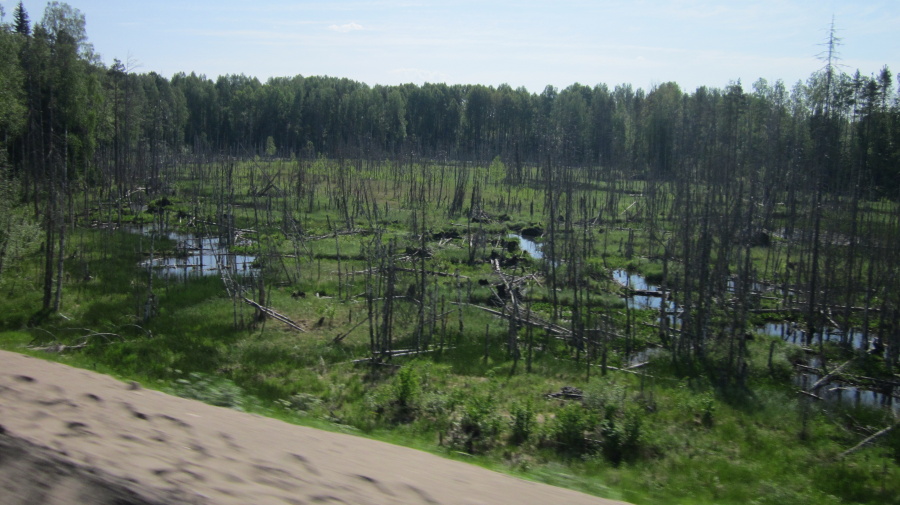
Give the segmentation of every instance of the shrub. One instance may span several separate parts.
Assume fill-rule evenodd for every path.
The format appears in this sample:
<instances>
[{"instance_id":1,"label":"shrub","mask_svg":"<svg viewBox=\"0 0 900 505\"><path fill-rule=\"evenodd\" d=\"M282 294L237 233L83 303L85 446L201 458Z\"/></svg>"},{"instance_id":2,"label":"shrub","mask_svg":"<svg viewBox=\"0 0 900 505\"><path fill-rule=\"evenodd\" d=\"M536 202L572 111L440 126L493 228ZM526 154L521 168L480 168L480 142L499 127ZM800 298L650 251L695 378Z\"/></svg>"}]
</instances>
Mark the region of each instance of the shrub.
<instances>
[{"instance_id":1,"label":"shrub","mask_svg":"<svg viewBox=\"0 0 900 505\"><path fill-rule=\"evenodd\" d=\"M179 397L199 400L212 405L232 408L240 411L245 402L245 393L241 388L228 379L200 373L191 373L188 379L178 379L171 391Z\"/></svg>"},{"instance_id":2,"label":"shrub","mask_svg":"<svg viewBox=\"0 0 900 505\"><path fill-rule=\"evenodd\" d=\"M510 436L510 442L516 445L526 443L533 433L535 426L535 415L532 403L529 401L524 403L514 403L510 409L510 413L511 417L510 424L511 431Z\"/></svg>"},{"instance_id":3,"label":"shrub","mask_svg":"<svg viewBox=\"0 0 900 505\"><path fill-rule=\"evenodd\" d=\"M422 395L419 372L414 365L408 365L399 369L391 381L379 387L366 398L367 409L377 415L385 418L391 423L407 423L413 421L419 406L419 400Z\"/></svg>"},{"instance_id":4,"label":"shrub","mask_svg":"<svg viewBox=\"0 0 900 505\"><path fill-rule=\"evenodd\" d=\"M590 446L585 433L596 424L596 418L579 404L573 403L565 406L557 414L551 428L551 436L560 452L572 455L579 455L589 451Z\"/></svg>"},{"instance_id":5,"label":"shrub","mask_svg":"<svg viewBox=\"0 0 900 505\"><path fill-rule=\"evenodd\" d=\"M626 393L624 386L620 385L609 379L593 380L585 389L583 396L584 406L598 413L604 418L609 418L616 415L620 409L620 405L623 404Z\"/></svg>"},{"instance_id":6,"label":"shrub","mask_svg":"<svg viewBox=\"0 0 900 505\"><path fill-rule=\"evenodd\" d=\"M305 413L312 411L322 403L321 399L314 395L306 393L298 393L293 395L287 400L281 400L281 403L290 410Z\"/></svg>"},{"instance_id":7,"label":"shrub","mask_svg":"<svg viewBox=\"0 0 900 505\"><path fill-rule=\"evenodd\" d=\"M888 449L887 453L893 458L895 462L900 463L900 431L895 429L889 432L886 437L886 445Z\"/></svg>"},{"instance_id":8,"label":"shrub","mask_svg":"<svg viewBox=\"0 0 900 505\"><path fill-rule=\"evenodd\" d=\"M698 422L707 428L711 428L714 423L715 401L714 395L708 391L694 396L689 403L689 407L693 413Z\"/></svg>"},{"instance_id":9,"label":"shrub","mask_svg":"<svg viewBox=\"0 0 900 505\"><path fill-rule=\"evenodd\" d=\"M609 418L602 421L600 430L602 438L601 445L604 457L616 466L625 459L630 459L635 456L640 445L641 431L641 418L636 412L628 412L621 416Z\"/></svg>"},{"instance_id":10,"label":"shrub","mask_svg":"<svg viewBox=\"0 0 900 505\"><path fill-rule=\"evenodd\" d=\"M459 401L456 395L443 393L436 391L430 391L422 394L418 402L418 413L421 420L439 432L444 432L450 427L452 414Z\"/></svg>"},{"instance_id":11,"label":"shrub","mask_svg":"<svg viewBox=\"0 0 900 505\"><path fill-rule=\"evenodd\" d=\"M584 405L601 415L602 419L599 425L599 441L603 456L609 461L616 465L634 456L640 447L642 421L637 407L627 408L625 403L627 392L625 387L609 380L599 380L591 383L584 392Z\"/></svg>"},{"instance_id":12,"label":"shrub","mask_svg":"<svg viewBox=\"0 0 900 505\"><path fill-rule=\"evenodd\" d=\"M449 435L450 446L471 454L478 454L486 452L492 448L500 431L500 419L496 414L493 407L493 399L490 395L476 394L471 396L464 404L458 420L452 425Z\"/></svg>"},{"instance_id":13,"label":"shrub","mask_svg":"<svg viewBox=\"0 0 900 505\"><path fill-rule=\"evenodd\" d=\"M394 398L396 405L404 409L412 409L421 391L417 370L411 366L407 366L400 369L396 376L393 384Z\"/></svg>"}]
</instances>

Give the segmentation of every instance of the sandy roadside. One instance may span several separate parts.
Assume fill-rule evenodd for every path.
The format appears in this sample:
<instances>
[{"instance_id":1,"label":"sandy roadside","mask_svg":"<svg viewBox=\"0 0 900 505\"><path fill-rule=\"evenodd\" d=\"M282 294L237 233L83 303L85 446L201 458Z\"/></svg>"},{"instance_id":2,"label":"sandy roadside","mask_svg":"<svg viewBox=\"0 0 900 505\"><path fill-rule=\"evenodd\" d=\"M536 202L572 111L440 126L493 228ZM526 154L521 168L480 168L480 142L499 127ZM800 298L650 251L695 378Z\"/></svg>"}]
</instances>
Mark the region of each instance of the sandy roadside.
<instances>
[{"instance_id":1,"label":"sandy roadside","mask_svg":"<svg viewBox=\"0 0 900 505\"><path fill-rule=\"evenodd\" d=\"M621 503L519 479L419 451L367 439L312 429L143 389L134 389L112 377L0 350L0 501L3 505L92 503L97 504L278 504L337 503L360 504L610 504Z\"/></svg>"}]
</instances>

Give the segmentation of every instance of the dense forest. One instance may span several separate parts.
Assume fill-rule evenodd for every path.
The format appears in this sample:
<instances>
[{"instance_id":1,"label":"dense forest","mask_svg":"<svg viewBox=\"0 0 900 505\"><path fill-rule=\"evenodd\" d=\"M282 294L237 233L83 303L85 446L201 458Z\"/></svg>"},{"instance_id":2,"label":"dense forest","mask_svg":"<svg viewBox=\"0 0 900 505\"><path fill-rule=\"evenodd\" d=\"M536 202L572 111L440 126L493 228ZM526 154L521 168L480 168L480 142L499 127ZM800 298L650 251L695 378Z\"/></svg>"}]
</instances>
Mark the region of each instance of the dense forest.
<instances>
[{"instance_id":1,"label":"dense forest","mask_svg":"<svg viewBox=\"0 0 900 505\"><path fill-rule=\"evenodd\" d=\"M532 162L621 172L629 176L668 179L687 176L707 179L759 172L770 182L785 185L773 175L821 176L823 189L846 193L857 186L866 195L896 197L898 157L897 87L887 67L874 76L841 73L836 61L825 59L822 71L795 85L759 80L748 87L738 81L723 89L702 87L690 92L669 81L647 91L624 84L615 86L574 84L562 90L549 86L537 95L523 88L441 84L374 86L335 77L307 76L273 78L264 83L246 75L208 76L180 73L169 78L153 73L134 73L129 62L116 62L104 68L87 39L83 14L63 4L52 1L40 23L31 24L24 10L16 8L13 23L3 29L3 139L9 166L28 180L34 180L33 167L48 165L51 157L71 164L67 180L114 181L117 186L147 178L182 155L235 155L316 156L380 159L408 156L436 160L489 161L497 156L514 168Z\"/></svg>"},{"instance_id":2,"label":"dense forest","mask_svg":"<svg viewBox=\"0 0 900 505\"><path fill-rule=\"evenodd\" d=\"M886 67L873 76L842 71L834 28L829 33L821 70L794 85L763 80L686 91L670 81L643 91L628 84L545 88L540 94L507 86L429 84L381 86L321 75L274 78L138 73L130 60L105 66L87 39L84 14L62 2L50 2L38 23L19 4L0 28L0 283L4 291L0 346L63 354L64 349L120 375L175 385L176 392L225 392L224 406L244 393L284 409L368 432L388 430L428 439L466 455L493 457L519 470L562 460L575 472L619 478L631 491L588 490L638 501L738 503L897 503L900 445L895 410L900 362L900 277L893 254L900 249L900 101L896 79ZM252 266L175 285L152 266L160 256L187 257L188 234L204 249L203 237L215 236L234 255L252 255ZM883 408L832 410L825 387L878 394ZM782 335L755 336L766 323L783 325ZM536 403L535 389L563 388ZM763 483L743 488L751 473Z\"/></svg>"}]
</instances>

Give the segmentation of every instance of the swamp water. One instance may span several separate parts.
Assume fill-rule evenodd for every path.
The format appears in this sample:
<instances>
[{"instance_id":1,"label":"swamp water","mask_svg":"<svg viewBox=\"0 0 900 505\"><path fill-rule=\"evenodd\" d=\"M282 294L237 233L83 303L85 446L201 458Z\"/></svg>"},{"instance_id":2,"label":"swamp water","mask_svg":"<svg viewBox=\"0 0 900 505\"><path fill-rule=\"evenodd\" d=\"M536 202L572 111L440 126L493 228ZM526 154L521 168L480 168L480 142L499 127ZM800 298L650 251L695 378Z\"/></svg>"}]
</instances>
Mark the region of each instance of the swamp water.
<instances>
[{"instance_id":1,"label":"swamp water","mask_svg":"<svg viewBox=\"0 0 900 505\"><path fill-rule=\"evenodd\" d=\"M542 259L544 255L541 249L541 244L526 238L519 234L511 233L506 237L518 239L521 249L529 254L533 259Z\"/></svg>"},{"instance_id":2,"label":"swamp water","mask_svg":"<svg viewBox=\"0 0 900 505\"><path fill-rule=\"evenodd\" d=\"M231 253L218 237L170 231L158 231L155 225L133 226L128 230L142 235L153 241L163 237L176 243L174 253L154 254L153 258L142 261L141 266L151 268L157 276L182 280L195 276L220 275L221 269L228 269L234 276L257 270L253 266L256 260L255 256ZM152 244L147 244L149 250ZM159 247L153 243L153 248Z\"/></svg>"},{"instance_id":3,"label":"swamp water","mask_svg":"<svg viewBox=\"0 0 900 505\"><path fill-rule=\"evenodd\" d=\"M895 402L890 392L878 392L832 380L820 389L818 395L827 401L856 406L869 406L890 408L895 414L900 414L900 402ZM807 345L806 332L795 323L789 322L765 323L755 328L756 334L780 339L788 343L800 346ZM833 327L824 327L822 333L815 335L811 342L821 341L839 343L843 340L852 344L854 349L861 349L865 341L863 332L853 331L848 335ZM660 291L660 287L649 284L643 276L622 270L614 270L613 275L614 279L624 286L640 291ZM659 310L663 299L659 297L639 295L624 298L630 307L637 309L650 309ZM821 377L814 373L797 371L792 380L797 386L806 390L818 381ZM809 367L820 368L822 364L818 355L809 358ZM671 314L669 323L676 327L680 325L680 319ZM667 301L666 311L670 313L676 312L674 302ZM762 284L753 283L753 290L766 290Z\"/></svg>"},{"instance_id":4,"label":"swamp water","mask_svg":"<svg viewBox=\"0 0 900 505\"><path fill-rule=\"evenodd\" d=\"M821 388L818 394L827 401L846 405L890 408L894 413L900 415L900 402L895 402L890 392L878 392L835 381L831 381ZM623 297L623 302L630 308L640 310L660 310L664 300L663 296L656 296L639 293L661 292L660 287L649 283L643 276L621 269L612 271L613 279L623 286L635 290L637 294ZM786 322L764 324L755 328L756 334L777 338L799 346L807 345L806 333L796 323ZM862 348L865 342L863 332L853 331L846 335L834 327L824 327L821 334L817 334L809 342L817 342L823 339L827 342L839 343L843 340L851 344L855 350ZM520 242L521 248L537 259L543 258L540 244L516 234L509 234L509 238L517 238ZM798 371L793 379L796 386L808 389L822 377L813 373ZM670 314L669 323L675 327L680 326L681 320L674 314L677 308L674 302L666 300L666 312ZM646 349L631 359L632 364L648 360L658 353L660 349ZM761 293L772 290L761 283L752 283L752 289ZM814 355L809 361L809 366L813 368L821 368L821 359ZM729 289L734 290L733 280Z\"/></svg>"}]
</instances>

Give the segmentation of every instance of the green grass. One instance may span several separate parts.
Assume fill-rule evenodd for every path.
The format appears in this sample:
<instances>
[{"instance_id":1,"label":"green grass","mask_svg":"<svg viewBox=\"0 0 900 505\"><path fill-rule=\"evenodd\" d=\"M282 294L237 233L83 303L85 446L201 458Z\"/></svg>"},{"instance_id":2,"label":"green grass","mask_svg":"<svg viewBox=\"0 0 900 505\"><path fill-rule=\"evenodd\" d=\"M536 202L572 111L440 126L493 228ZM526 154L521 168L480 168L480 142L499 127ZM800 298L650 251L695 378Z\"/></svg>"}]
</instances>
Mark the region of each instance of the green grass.
<instances>
[{"instance_id":1,"label":"green grass","mask_svg":"<svg viewBox=\"0 0 900 505\"><path fill-rule=\"evenodd\" d=\"M255 230L243 252L268 254L262 274L269 306L309 329L298 333L273 320L254 322L253 308L229 298L217 276L178 281L154 280L155 316L143 318L149 280L138 264L150 243L134 234L78 229L68 242L62 315L40 313L40 252L18 264L21 274L0 279L0 347L140 381L150 387L321 428L353 433L411 446L536 480L637 503L687 504L754 503L899 503L900 435L889 437L842 460L836 455L874 431L894 422L884 411L805 403L790 382L796 348L777 342L770 369L768 339L748 341L748 382L744 388L724 387L714 376L728 358L729 339L710 340L705 361L686 365L662 351L636 374L587 368L582 351L535 329L529 373L527 331L519 329L519 362L507 353L508 324L487 312L454 301L489 306L500 282L488 261L491 254L510 257L500 243L510 231L537 224L547 230L543 188L495 184L483 188L484 211L498 218L490 223L468 223L464 213L449 216L446 209L453 188L447 183L423 204L409 197L409 184L425 182L438 167L412 167L397 181L383 164L368 172L345 166L356 190L366 186L376 200L381 245L394 239L400 257L420 239L410 231L414 210L419 220L423 209L428 233L473 231L474 239L429 240L426 270L460 274L463 278L428 276L425 304L430 353L417 357L395 357L391 366L374 367L352 362L370 355L366 299L366 270L379 237L373 234L308 239L347 226L334 193L338 162L321 159L305 165L313 200L255 199L249 187L251 170L270 170L280 187L292 187L287 175L301 166L283 162L238 163L235 168L235 226ZM608 365L625 366L625 351L658 345L653 311L627 311L609 272L620 267L643 274L652 284L662 281L662 241L650 241L647 226L669 241L674 224L663 220L651 224L642 210L627 221L623 214L646 188L645 182L610 183L592 180L579 192L609 216L586 237L594 250L578 276L590 287L591 318L609 320L615 335L608 338ZM397 257L395 265L411 271L397 271L393 349L413 347L419 314L418 259ZM548 263L528 259L515 275L537 273L523 296L533 313L550 320L553 296L562 301L560 325L569 326L575 291L563 281L555 294L544 276ZM204 185L182 173L170 207L214 219L221 181ZM568 386L586 391L586 402L550 399L546 395ZM27 345L78 344L87 337L87 346L57 354L36 350ZM350 204L348 211L358 227L370 227L366 212ZM284 215L299 221L304 238L281 225ZM770 251L754 247L751 260L762 269ZM878 361L860 364L868 373L885 373ZM679 276L682 268L675 259L669 263L669 278ZM256 216L274 208L272 224ZM179 226L185 231L202 231L202 224L189 229L186 217ZM161 240L155 255L175 245ZM718 311L713 323L728 321L726 312ZM891 205L881 202L871 212L891 210ZM567 238L555 244L563 252Z\"/></svg>"}]
</instances>

